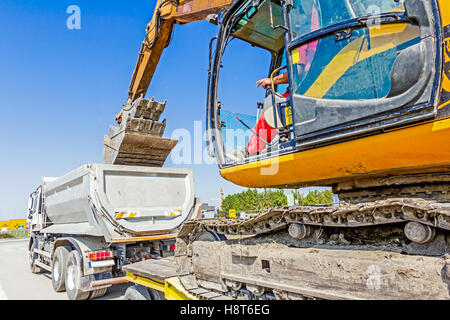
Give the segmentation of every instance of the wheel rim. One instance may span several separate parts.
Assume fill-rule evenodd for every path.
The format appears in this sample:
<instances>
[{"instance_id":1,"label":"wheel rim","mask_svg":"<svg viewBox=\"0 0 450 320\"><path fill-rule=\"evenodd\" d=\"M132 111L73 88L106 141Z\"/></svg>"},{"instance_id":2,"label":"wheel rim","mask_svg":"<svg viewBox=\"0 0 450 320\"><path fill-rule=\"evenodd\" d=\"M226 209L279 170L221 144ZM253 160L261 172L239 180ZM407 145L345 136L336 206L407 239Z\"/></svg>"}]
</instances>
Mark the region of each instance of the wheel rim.
<instances>
[{"instance_id":1,"label":"wheel rim","mask_svg":"<svg viewBox=\"0 0 450 320\"><path fill-rule=\"evenodd\" d=\"M57 260L56 259L53 265L53 272L52 270L53 277L56 282L58 282L60 278L59 265L59 261Z\"/></svg>"},{"instance_id":2,"label":"wheel rim","mask_svg":"<svg viewBox=\"0 0 450 320\"><path fill-rule=\"evenodd\" d=\"M71 290L73 290L75 286L75 278L74 280L75 272L74 267L73 265L69 265L67 271L67 276L68 274L67 280L68 280L66 284L68 289Z\"/></svg>"}]
</instances>

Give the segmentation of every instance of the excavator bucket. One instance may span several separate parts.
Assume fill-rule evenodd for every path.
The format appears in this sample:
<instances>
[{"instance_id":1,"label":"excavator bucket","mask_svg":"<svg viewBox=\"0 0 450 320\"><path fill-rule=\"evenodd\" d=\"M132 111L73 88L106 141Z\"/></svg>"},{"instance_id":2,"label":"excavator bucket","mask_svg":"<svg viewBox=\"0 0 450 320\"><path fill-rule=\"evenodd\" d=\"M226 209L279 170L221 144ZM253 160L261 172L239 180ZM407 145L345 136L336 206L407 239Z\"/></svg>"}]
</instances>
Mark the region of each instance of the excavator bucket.
<instances>
[{"instance_id":1,"label":"excavator bucket","mask_svg":"<svg viewBox=\"0 0 450 320\"><path fill-rule=\"evenodd\" d=\"M104 137L104 142L103 163L108 164L129 165L133 165L155 167L162 167L166 159L178 141L166 138L162 138L166 125L166 121L159 122L160 117L165 108L166 102L162 103L156 102L153 97L151 100L140 98L134 102L127 104L117 118L119 125L110 127L109 134Z\"/></svg>"}]
</instances>

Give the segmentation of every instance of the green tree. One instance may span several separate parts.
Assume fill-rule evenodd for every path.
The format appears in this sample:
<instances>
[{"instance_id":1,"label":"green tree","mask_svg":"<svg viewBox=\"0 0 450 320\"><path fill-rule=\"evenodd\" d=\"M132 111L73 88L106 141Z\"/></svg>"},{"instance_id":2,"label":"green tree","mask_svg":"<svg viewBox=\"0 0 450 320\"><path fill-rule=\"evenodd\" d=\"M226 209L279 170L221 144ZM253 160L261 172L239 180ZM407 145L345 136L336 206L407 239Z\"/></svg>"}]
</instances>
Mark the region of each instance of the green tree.
<instances>
[{"instance_id":1,"label":"green tree","mask_svg":"<svg viewBox=\"0 0 450 320\"><path fill-rule=\"evenodd\" d=\"M266 209L268 208L280 206L287 205L287 198L282 190L275 190L265 189L261 192L255 189L249 189L243 192L226 196L222 204L221 211L228 211L234 209L237 211L245 211Z\"/></svg>"},{"instance_id":2,"label":"green tree","mask_svg":"<svg viewBox=\"0 0 450 320\"><path fill-rule=\"evenodd\" d=\"M237 212L244 211L261 210L281 206L287 206L287 198L283 191L284 190L277 190L265 189L259 193L257 189L248 189L240 193L239 193L226 196L222 204L221 211L228 211L232 209L236 210ZM299 205L307 205L332 204L332 192L329 190L320 191L316 190L309 192L306 196L302 196L301 192L297 190L291 192L294 194L294 198Z\"/></svg>"},{"instance_id":3,"label":"green tree","mask_svg":"<svg viewBox=\"0 0 450 320\"><path fill-rule=\"evenodd\" d=\"M294 194L294 198L299 205L306 205L304 206L311 205L330 204L333 202L332 197L333 193L329 190L320 191L316 190L311 191L307 195L303 197L300 191L296 190L292 192Z\"/></svg>"}]
</instances>

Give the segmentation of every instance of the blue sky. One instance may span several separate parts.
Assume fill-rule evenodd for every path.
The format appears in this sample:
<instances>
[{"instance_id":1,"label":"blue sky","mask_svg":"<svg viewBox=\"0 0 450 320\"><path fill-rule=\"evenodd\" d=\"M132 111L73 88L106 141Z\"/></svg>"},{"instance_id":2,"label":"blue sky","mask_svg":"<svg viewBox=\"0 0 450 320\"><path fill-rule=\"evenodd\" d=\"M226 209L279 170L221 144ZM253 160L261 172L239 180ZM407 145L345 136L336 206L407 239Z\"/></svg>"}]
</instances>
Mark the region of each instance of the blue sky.
<instances>
[{"instance_id":1,"label":"blue sky","mask_svg":"<svg viewBox=\"0 0 450 320\"><path fill-rule=\"evenodd\" d=\"M0 128L0 147L3 155L0 159L1 176L0 191L0 220L25 216L28 195L39 185L42 176L60 176L86 163L101 162L103 147L103 137L114 122L114 117L126 101L130 79L145 32L145 27L152 15L156 1L123 1L1 0L0 5L0 16L2 23L0 30L0 109L2 118ZM209 39L218 32L217 26L205 22L197 22L176 27L173 41L169 48L164 52L147 96L168 101L163 117L167 119L166 136L170 136L175 129L183 128L193 132L194 121L202 121L205 117L207 67ZM266 76L269 60L268 54L235 40L232 49L224 59L224 70L222 88L223 99L228 109L249 113L256 112L256 101L263 100L264 90L255 88L255 81ZM243 189L220 178L216 164L208 165L180 165L194 168L197 194L205 202L214 203L222 187L227 195ZM67 7L74 4L81 8L81 30L70 30L66 28ZM168 159L166 166L176 166Z\"/></svg>"}]
</instances>

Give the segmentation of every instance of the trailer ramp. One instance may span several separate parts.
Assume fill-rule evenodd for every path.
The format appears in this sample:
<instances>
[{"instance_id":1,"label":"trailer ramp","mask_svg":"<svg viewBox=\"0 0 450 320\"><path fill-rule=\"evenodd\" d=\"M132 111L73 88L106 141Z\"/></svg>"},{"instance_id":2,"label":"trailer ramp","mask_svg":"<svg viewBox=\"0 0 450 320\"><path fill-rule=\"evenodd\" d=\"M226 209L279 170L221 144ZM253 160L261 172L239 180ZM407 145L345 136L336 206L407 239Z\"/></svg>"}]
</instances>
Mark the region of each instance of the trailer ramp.
<instances>
[{"instance_id":1,"label":"trailer ramp","mask_svg":"<svg viewBox=\"0 0 450 320\"><path fill-rule=\"evenodd\" d=\"M125 280L147 288L150 290L156 290L164 293L165 299L170 300L233 300L232 298L221 294L212 290L201 288L197 286L189 286L189 281L190 276L184 277L179 276L177 265L173 257L159 259L151 259L124 266L123 269L126 273Z\"/></svg>"},{"instance_id":2,"label":"trailer ramp","mask_svg":"<svg viewBox=\"0 0 450 320\"><path fill-rule=\"evenodd\" d=\"M185 290L177 275L177 267L173 257L161 259L151 259L124 266L123 269L126 273L125 279L130 282L143 286L150 290L156 290L163 293L166 300L198 300L198 298Z\"/></svg>"}]
</instances>

